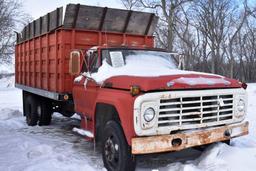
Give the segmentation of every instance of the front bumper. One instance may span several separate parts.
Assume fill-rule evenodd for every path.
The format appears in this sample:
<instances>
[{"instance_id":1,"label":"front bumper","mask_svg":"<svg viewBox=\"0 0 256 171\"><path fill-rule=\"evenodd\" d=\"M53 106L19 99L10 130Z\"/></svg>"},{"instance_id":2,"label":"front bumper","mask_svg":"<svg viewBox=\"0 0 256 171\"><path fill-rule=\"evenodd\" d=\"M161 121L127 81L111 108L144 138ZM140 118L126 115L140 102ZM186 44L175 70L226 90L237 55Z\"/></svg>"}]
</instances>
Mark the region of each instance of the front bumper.
<instances>
[{"instance_id":1,"label":"front bumper","mask_svg":"<svg viewBox=\"0 0 256 171\"><path fill-rule=\"evenodd\" d=\"M217 142L228 140L235 137L243 136L248 134L248 128L249 122L244 122L242 123L229 125L201 130L190 131L169 135L165 135L145 137L140 137L132 138L132 154L143 154L163 152L172 151L177 151L191 147L203 145L212 143Z\"/></svg>"}]
</instances>

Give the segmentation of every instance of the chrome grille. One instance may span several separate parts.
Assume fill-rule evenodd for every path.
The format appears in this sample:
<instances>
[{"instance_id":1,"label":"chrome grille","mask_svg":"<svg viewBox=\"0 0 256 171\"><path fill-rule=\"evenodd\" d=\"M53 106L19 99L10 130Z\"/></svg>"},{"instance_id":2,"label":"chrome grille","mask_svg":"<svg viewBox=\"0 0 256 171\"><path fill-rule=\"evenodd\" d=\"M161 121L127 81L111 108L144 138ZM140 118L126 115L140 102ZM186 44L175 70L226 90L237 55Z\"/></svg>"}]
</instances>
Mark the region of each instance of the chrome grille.
<instances>
[{"instance_id":1,"label":"chrome grille","mask_svg":"<svg viewBox=\"0 0 256 171\"><path fill-rule=\"evenodd\" d=\"M223 95L210 95L191 97L180 97L168 99L161 99L160 102L158 120L158 127L173 126L196 125L211 123L217 123L221 121L233 120L233 103L234 101L233 94L225 94Z\"/></svg>"}]
</instances>

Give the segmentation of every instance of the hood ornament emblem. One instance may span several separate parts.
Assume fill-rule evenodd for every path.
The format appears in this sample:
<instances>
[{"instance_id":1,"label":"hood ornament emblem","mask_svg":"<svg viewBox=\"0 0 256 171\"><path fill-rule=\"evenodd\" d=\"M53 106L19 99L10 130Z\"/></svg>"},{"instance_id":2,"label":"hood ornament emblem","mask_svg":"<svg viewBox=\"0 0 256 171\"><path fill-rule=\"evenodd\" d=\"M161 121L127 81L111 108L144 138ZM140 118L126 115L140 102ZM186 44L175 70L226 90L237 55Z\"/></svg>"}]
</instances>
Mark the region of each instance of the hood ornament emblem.
<instances>
[{"instance_id":1,"label":"hood ornament emblem","mask_svg":"<svg viewBox=\"0 0 256 171\"><path fill-rule=\"evenodd\" d=\"M225 105L223 100L224 99L220 98L218 100L218 104L221 108L222 107Z\"/></svg>"}]
</instances>

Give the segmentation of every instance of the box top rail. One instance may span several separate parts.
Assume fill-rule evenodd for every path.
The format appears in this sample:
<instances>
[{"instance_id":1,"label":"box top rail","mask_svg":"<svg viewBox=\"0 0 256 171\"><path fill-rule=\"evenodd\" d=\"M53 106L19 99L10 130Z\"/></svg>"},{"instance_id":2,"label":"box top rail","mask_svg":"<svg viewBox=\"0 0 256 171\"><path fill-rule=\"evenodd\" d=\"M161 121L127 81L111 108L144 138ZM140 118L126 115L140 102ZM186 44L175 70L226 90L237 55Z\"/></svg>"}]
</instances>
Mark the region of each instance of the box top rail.
<instances>
[{"instance_id":1,"label":"box top rail","mask_svg":"<svg viewBox=\"0 0 256 171\"><path fill-rule=\"evenodd\" d=\"M155 14L151 13L143 12L128 10L118 9L103 7L90 6L78 4L68 4L66 7L64 12L63 7L58 8L55 10L33 21L26 26L24 28L21 33L17 33L17 44L22 42L55 30L60 27L64 28L79 29L92 30L104 32L115 32L119 33L141 35L148 36L152 36L154 32L158 22L158 18Z\"/></svg>"}]
</instances>

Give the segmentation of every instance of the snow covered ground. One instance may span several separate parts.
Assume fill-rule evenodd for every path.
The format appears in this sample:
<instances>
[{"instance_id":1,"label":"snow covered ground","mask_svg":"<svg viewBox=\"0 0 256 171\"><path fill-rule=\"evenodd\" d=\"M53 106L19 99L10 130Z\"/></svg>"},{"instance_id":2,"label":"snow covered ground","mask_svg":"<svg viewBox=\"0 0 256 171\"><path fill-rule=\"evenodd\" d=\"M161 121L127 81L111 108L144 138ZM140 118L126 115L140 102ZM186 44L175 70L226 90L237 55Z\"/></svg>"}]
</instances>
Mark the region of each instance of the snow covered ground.
<instances>
[{"instance_id":1,"label":"snow covered ground","mask_svg":"<svg viewBox=\"0 0 256 171\"><path fill-rule=\"evenodd\" d=\"M0 74L3 74L14 73L14 63L13 65L14 61L13 60L13 63L0 63Z\"/></svg>"},{"instance_id":2,"label":"snow covered ground","mask_svg":"<svg viewBox=\"0 0 256 171\"><path fill-rule=\"evenodd\" d=\"M69 171L74 170L89 171L104 170L99 148L94 150L94 146L92 142L86 142L83 138L72 131L73 127L78 126L80 121L76 118L65 118L58 114L54 114L52 125L41 127L29 127L25 124L25 120L22 114L22 110L21 91L13 87L13 78L4 78L0 80L0 170L17 171L23 170L27 171L42 170L60 170ZM202 153L198 151L191 149L173 153L150 155L152 156L139 156L137 171L149 171L153 170L166 171L228 171L254 171L256 167L256 103L253 102L256 100L256 84L249 84L248 90L249 98L249 107L247 119L250 121L250 135L232 140L231 146L221 143L213 144Z\"/></svg>"}]
</instances>

